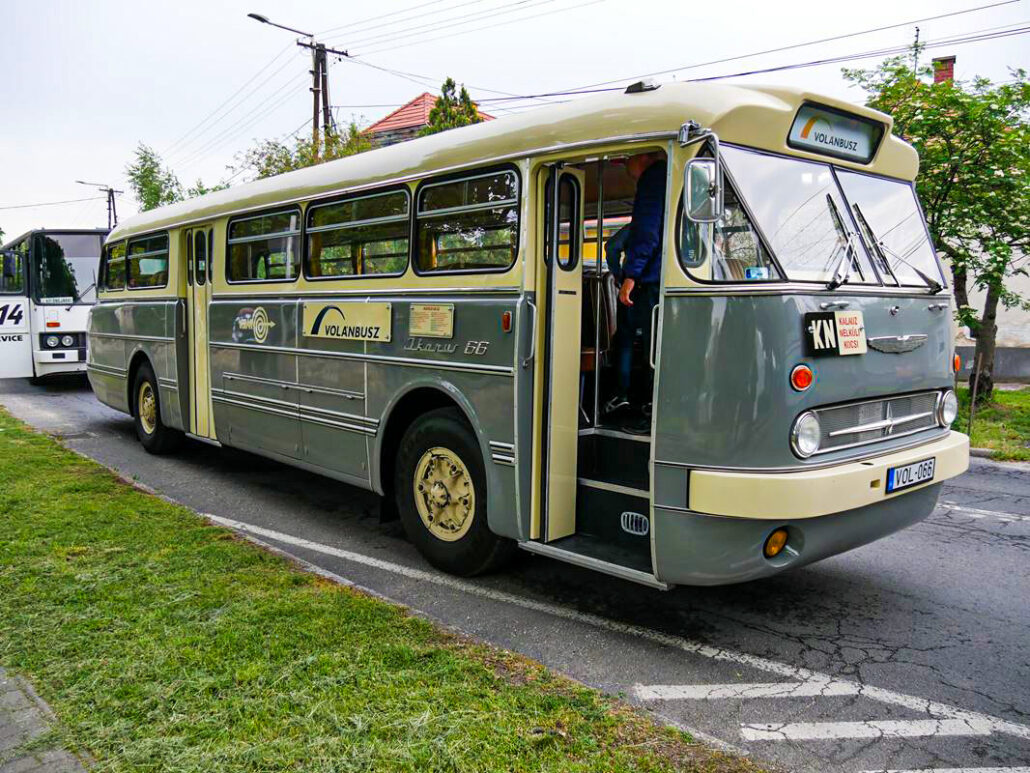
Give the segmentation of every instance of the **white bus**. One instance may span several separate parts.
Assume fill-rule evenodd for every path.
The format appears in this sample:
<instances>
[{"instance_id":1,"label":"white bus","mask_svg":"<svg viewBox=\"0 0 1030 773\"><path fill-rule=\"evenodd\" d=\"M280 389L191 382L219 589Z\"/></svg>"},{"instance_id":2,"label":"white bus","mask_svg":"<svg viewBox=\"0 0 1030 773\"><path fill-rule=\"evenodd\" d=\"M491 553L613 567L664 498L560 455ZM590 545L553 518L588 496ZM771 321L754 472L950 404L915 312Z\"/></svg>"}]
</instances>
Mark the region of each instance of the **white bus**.
<instances>
[{"instance_id":1,"label":"white bus","mask_svg":"<svg viewBox=\"0 0 1030 773\"><path fill-rule=\"evenodd\" d=\"M107 229L40 229L28 232L4 245L2 252L2 275L0 279L0 378L38 378L61 373L83 373L86 369L86 331L89 311L96 302L96 278L102 242L107 233Z\"/></svg>"}]
</instances>

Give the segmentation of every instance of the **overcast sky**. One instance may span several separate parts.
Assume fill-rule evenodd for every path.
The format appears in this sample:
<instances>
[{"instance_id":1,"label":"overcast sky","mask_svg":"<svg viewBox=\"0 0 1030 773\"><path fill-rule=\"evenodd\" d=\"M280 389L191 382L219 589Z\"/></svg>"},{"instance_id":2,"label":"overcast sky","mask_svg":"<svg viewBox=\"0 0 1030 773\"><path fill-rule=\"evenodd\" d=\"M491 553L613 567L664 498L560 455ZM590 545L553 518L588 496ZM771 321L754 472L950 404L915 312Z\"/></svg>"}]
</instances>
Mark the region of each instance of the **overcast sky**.
<instances>
[{"instance_id":1,"label":"overcast sky","mask_svg":"<svg viewBox=\"0 0 1030 773\"><path fill-rule=\"evenodd\" d=\"M425 90L436 92L446 75L466 83L485 111L502 117L514 103L489 101L506 93L522 95L560 90L676 68L987 5L990 0L865 0L858 2L615 0L382 0L372 3L319 0L177 0L173 3L131 0L0 0L0 108L4 116L0 145L0 226L8 239L33 227L93 227L107 224L104 200L22 209L5 207L102 195L73 182L80 179L125 189L117 204L122 218L137 211L123 173L138 141L153 146L187 186L199 177L209 184L228 178L234 155L260 140L308 129L311 114L309 54L295 45L296 36L245 17L251 11L307 32L356 56L330 67L330 95L342 122L354 117L368 124ZM661 75L662 80L704 77L906 45L913 40L915 24L890 30ZM1030 67L1030 35L928 49L926 57L955 54L958 79L979 75L1007 81L1009 67ZM919 24L922 41L930 41L1030 22L1030 0L1018 0L986 9ZM793 84L858 102L864 95L841 79L840 63L739 78L740 82ZM376 65L416 76L410 80L369 66ZM850 64L870 66L882 56Z\"/></svg>"}]
</instances>

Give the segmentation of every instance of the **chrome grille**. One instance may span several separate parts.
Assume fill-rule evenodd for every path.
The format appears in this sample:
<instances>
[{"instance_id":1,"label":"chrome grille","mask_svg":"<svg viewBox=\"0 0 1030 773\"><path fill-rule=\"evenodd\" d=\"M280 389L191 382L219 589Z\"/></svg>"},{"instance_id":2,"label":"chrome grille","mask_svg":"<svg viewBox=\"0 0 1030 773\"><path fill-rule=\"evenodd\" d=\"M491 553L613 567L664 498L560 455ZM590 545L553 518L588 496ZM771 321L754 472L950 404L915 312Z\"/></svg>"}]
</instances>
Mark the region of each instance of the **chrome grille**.
<instances>
[{"instance_id":1,"label":"chrome grille","mask_svg":"<svg viewBox=\"0 0 1030 773\"><path fill-rule=\"evenodd\" d=\"M927 392L855 403L814 410L820 421L822 435L818 454L915 433L937 426L936 409L940 392Z\"/></svg>"}]
</instances>

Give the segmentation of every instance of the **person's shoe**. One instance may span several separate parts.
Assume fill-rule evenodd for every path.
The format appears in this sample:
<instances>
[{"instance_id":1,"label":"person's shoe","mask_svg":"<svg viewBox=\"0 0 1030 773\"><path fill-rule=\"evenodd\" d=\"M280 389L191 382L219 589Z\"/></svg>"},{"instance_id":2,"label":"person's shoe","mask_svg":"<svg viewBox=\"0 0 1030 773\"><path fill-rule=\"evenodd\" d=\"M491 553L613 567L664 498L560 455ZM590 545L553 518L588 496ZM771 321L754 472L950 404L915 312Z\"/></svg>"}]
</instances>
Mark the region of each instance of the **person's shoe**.
<instances>
[{"instance_id":1,"label":"person's shoe","mask_svg":"<svg viewBox=\"0 0 1030 773\"><path fill-rule=\"evenodd\" d=\"M625 395L615 395L604 405L604 414L610 414L627 407L631 404Z\"/></svg>"},{"instance_id":2,"label":"person's shoe","mask_svg":"<svg viewBox=\"0 0 1030 773\"><path fill-rule=\"evenodd\" d=\"M649 435L651 430L651 419L647 416L641 416L627 422L623 426L623 430L631 434L638 435Z\"/></svg>"},{"instance_id":3,"label":"person's shoe","mask_svg":"<svg viewBox=\"0 0 1030 773\"><path fill-rule=\"evenodd\" d=\"M651 402L647 402L642 406L641 411L644 416L649 419L652 415L653 406Z\"/></svg>"}]
</instances>

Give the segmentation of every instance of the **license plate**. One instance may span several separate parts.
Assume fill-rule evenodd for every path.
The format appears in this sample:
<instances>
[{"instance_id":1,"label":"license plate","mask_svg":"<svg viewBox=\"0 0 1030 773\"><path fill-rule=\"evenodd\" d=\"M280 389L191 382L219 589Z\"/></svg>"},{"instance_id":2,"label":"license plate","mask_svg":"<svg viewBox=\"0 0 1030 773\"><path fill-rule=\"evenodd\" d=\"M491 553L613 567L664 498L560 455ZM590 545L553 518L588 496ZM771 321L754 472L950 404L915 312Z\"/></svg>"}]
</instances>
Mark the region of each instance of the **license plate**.
<instances>
[{"instance_id":1,"label":"license plate","mask_svg":"<svg viewBox=\"0 0 1030 773\"><path fill-rule=\"evenodd\" d=\"M888 468L887 475L886 493L890 493L924 483L933 479L935 471L935 457L903 466Z\"/></svg>"},{"instance_id":2,"label":"license plate","mask_svg":"<svg viewBox=\"0 0 1030 773\"><path fill-rule=\"evenodd\" d=\"M863 313L859 311L836 311L832 312L814 312L806 313L803 319L807 354L812 355L824 355L841 356L866 354L867 348Z\"/></svg>"}]
</instances>

